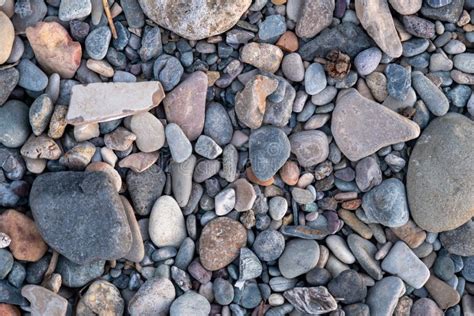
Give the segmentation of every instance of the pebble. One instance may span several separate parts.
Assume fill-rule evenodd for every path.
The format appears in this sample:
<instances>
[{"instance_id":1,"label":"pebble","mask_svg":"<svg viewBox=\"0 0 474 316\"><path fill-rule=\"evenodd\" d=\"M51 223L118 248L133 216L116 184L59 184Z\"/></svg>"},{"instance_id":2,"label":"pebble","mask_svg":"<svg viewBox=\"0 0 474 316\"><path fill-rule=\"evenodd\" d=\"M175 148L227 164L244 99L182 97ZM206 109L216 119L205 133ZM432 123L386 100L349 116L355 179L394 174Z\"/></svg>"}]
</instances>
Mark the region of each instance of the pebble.
<instances>
[{"instance_id":1,"label":"pebble","mask_svg":"<svg viewBox=\"0 0 474 316\"><path fill-rule=\"evenodd\" d=\"M456 255L465 256L474 256L474 248L471 242L474 235L474 224L471 219L468 222L459 227L455 229L446 231L440 234L440 240L443 246L448 252Z\"/></svg>"},{"instance_id":2,"label":"pebble","mask_svg":"<svg viewBox=\"0 0 474 316\"><path fill-rule=\"evenodd\" d=\"M0 249L0 279L5 279L12 269L14 262L13 256L12 255L8 250L4 249Z\"/></svg>"},{"instance_id":3,"label":"pebble","mask_svg":"<svg viewBox=\"0 0 474 316\"><path fill-rule=\"evenodd\" d=\"M429 39L435 36L435 24L425 19L412 15L405 15L402 20L404 27L407 32L417 37Z\"/></svg>"},{"instance_id":4,"label":"pebble","mask_svg":"<svg viewBox=\"0 0 474 316\"><path fill-rule=\"evenodd\" d=\"M235 190L231 188L228 188L218 193L215 197L215 211L218 216L223 216L227 214L232 211L236 203Z\"/></svg>"},{"instance_id":5,"label":"pebble","mask_svg":"<svg viewBox=\"0 0 474 316\"><path fill-rule=\"evenodd\" d=\"M136 137L135 143L139 150L147 153L156 151L160 149L164 145L165 141L165 133L163 125L159 119L149 112L142 112L144 113L139 113L127 118L125 123Z\"/></svg>"},{"instance_id":6,"label":"pebble","mask_svg":"<svg viewBox=\"0 0 474 316\"><path fill-rule=\"evenodd\" d=\"M356 68L358 73L362 76L366 76L375 71L380 62L382 58L382 52L376 47L371 47L371 48L364 50L357 55L354 60L354 64Z\"/></svg>"},{"instance_id":7,"label":"pebble","mask_svg":"<svg viewBox=\"0 0 474 316\"><path fill-rule=\"evenodd\" d=\"M167 95L163 102L166 115L169 123L175 123L179 126L190 141L196 140L201 133L204 127L205 108L205 104L207 89L207 84L208 80L206 74L200 71L196 71L188 77L169 93Z\"/></svg>"},{"instance_id":8,"label":"pebble","mask_svg":"<svg viewBox=\"0 0 474 316\"><path fill-rule=\"evenodd\" d=\"M190 142L182 130L177 124L173 123L169 123L165 129L166 139L172 155L174 161L178 163L182 163L188 159L192 153L192 146Z\"/></svg>"},{"instance_id":9,"label":"pebble","mask_svg":"<svg viewBox=\"0 0 474 316\"><path fill-rule=\"evenodd\" d=\"M61 275L63 284L69 287L82 287L91 281L103 275L104 271L105 261L103 260L94 261L88 264L81 265L74 263L62 256L61 255L58 261L57 266L55 271Z\"/></svg>"},{"instance_id":10,"label":"pebble","mask_svg":"<svg viewBox=\"0 0 474 316\"><path fill-rule=\"evenodd\" d=\"M285 244L285 249L279 258L278 263L278 267L282 275L288 279L295 278L310 271L311 269L315 268L320 256L319 250L319 246L315 240L294 239Z\"/></svg>"},{"instance_id":11,"label":"pebble","mask_svg":"<svg viewBox=\"0 0 474 316\"><path fill-rule=\"evenodd\" d=\"M253 279L258 277L263 273L263 268L261 263L257 256L248 248L240 248L239 265L239 280L243 281Z\"/></svg>"},{"instance_id":12,"label":"pebble","mask_svg":"<svg viewBox=\"0 0 474 316\"><path fill-rule=\"evenodd\" d=\"M218 278L214 280L213 285L213 289L215 301L219 304L223 306L228 305L231 303L234 297L234 289L232 285L229 281L226 280L221 278Z\"/></svg>"},{"instance_id":13,"label":"pebble","mask_svg":"<svg viewBox=\"0 0 474 316\"><path fill-rule=\"evenodd\" d=\"M427 315L440 316L444 315L443 311L440 309L434 301L428 298L422 298L418 300L413 304L413 305L410 312L410 315L417 316Z\"/></svg>"},{"instance_id":14,"label":"pebble","mask_svg":"<svg viewBox=\"0 0 474 316\"><path fill-rule=\"evenodd\" d=\"M0 42L2 42L2 46L0 50L0 65L5 63L8 59L11 53L15 37L15 32L14 27L8 16L4 12L0 11Z\"/></svg>"},{"instance_id":15,"label":"pebble","mask_svg":"<svg viewBox=\"0 0 474 316\"><path fill-rule=\"evenodd\" d=\"M284 17L280 15L270 15L262 21L263 22L259 25L258 38L263 42L272 43L276 42L279 37L286 32L286 25Z\"/></svg>"},{"instance_id":16,"label":"pebble","mask_svg":"<svg viewBox=\"0 0 474 316\"><path fill-rule=\"evenodd\" d=\"M170 166L171 168L172 188L173 194L180 207L184 207L188 202L190 198L192 187L192 182L193 170L196 165L196 157L192 154L188 159L181 163L172 162Z\"/></svg>"},{"instance_id":17,"label":"pebble","mask_svg":"<svg viewBox=\"0 0 474 316\"><path fill-rule=\"evenodd\" d=\"M409 15L414 14L420 10L422 5L422 0L389 0L389 2L393 9L402 15Z\"/></svg>"},{"instance_id":18,"label":"pebble","mask_svg":"<svg viewBox=\"0 0 474 316\"><path fill-rule=\"evenodd\" d=\"M285 240L282 234L276 230L268 229L258 234L253 244L253 249L260 260L270 262L275 260L279 258L282 254L285 248Z\"/></svg>"},{"instance_id":19,"label":"pebble","mask_svg":"<svg viewBox=\"0 0 474 316\"><path fill-rule=\"evenodd\" d=\"M316 165L326 160L329 154L329 147L328 140L327 136L323 132L315 130L310 131L304 131L295 133L291 135L289 139L291 147L291 152L296 155L299 165L303 167L308 167Z\"/></svg>"},{"instance_id":20,"label":"pebble","mask_svg":"<svg viewBox=\"0 0 474 316\"><path fill-rule=\"evenodd\" d=\"M116 286L104 280L97 280L92 283L85 294L79 302L76 309L76 313L79 314L89 313L102 314L121 315L124 311L124 301L120 294L120 293Z\"/></svg>"},{"instance_id":21,"label":"pebble","mask_svg":"<svg viewBox=\"0 0 474 316\"><path fill-rule=\"evenodd\" d=\"M268 205L269 203L269 215L271 216L273 220L281 220L284 216L286 213L288 209L288 203L286 199L282 197L277 196L270 199Z\"/></svg>"},{"instance_id":22,"label":"pebble","mask_svg":"<svg viewBox=\"0 0 474 316\"><path fill-rule=\"evenodd\" d=\"M161 36L161 31L159 27L152 27L146 26L144 29L144 33L141 40L141 46L138 52L140 56L142 61L146 62L151 60L157 57L163 52Z\"/></svg>"},{"instance_id":23,"label":"pebble","mask_svg":"<svg viewBox=\"0 0 474 316\"><path fill-rule=\"evenodd\" d=\"M313 314L322 314L327 313L333 311L337 309L337 303L335 299L328 291L325 287L320 286L318 287L297 287L290 290L285 291L283 295L296 309L302 313Z\"/></svg>"},{"instance_id":24,"label":"pebble","mask_svg":"<svg viewBox=\"0 0 474 316\"><path fill-rule=\"evenodd\" d=\"M433 275L431 275L425 285L426 289L432 298L438 305L442 309L446 309L455 305L460 302L460 296L458 292L452 287L446 283L437 278Z\"/></svg>"},{"instance_id":25,"label":"pebble","mask_svg":"<svg viewBox=\"0 0 474 316\"><path fill-rule=\"evenodd\" d=\"M179 82L183 74L184 70L180 62L176 57L165 54L161 54L155 61L153 66L153 70L154 78L162 83L163 87L165 91L171 91Z\"/></svg>"},{"instance_id":26,"label":"pebble","mask_svg":"<svg viewBox=\"0 0 474 316\"><path fill-rule=\"evenodd\" d=\"M331 130L339 149L352 161L357 161L374 153L380 149L389 145L407 141L418 137L420 132L419 126L415 123L376 103L363 97L355 89L351 89L339 95L333 115Z\"/></svg>"},{"instance_id":27,"label":"pebble","mask_svg":"<svg viewBox=\"0 0 474 316\"><path fill-rule=\"evenodd\" d=\"M423 6L421 9L421 14L430 19L435 20L443 21L453 23L457 22L462 12L463 8L464 1L460 0L452 0L447 2L443 0L445 5L440 7L439 4L435 7L427 6ZM435 0L429 0L433 5Z\"/></svg>"},{"instance_id":28,"label":"pebble","mask_svg":"<svg viewBox=\"0 0 474 316\"><path fill-rule=\"evenodd\" d=\"M472 168L464 164L464 160L459 160L451 154L456 152L467 157L471 155L474 150L473 146L468 142L468 135L472 134L474 126L470 120L458 114L453 113L444 116L431 122L419 139L411 155L408 169L407 184L408 199L412 216L417 225L430 232L440 232L455 229L470 220L472 216L472 196L468 192L472 191L472 178L474 174ZM435 187L448 176L452 180L443 187L444 195L437 195ZM432 157L427 161L427 156ZM429 174L429 179L424 178ZM464 201L460 204L456 201ZM447 212L451 215L446 217ZM423 182L423 186L418 185Z\"/></svg>"},{"instance_id":29,"label":"pebble","mask_svg":"<svg viewBox=\"0 0 474 316\"><path fill-rule=\"evenodd\" d=\"M363 301L367 294L367 288L362 277L361 277L359 273L353 270L345 270L329 282L328 287L329 292L333 295L336 299L341 300L346 304L351 304Z\"/></svg>"},{"instance_id":30,"label":"pebble","mask_svg":"<svg viewBox=\"0 0 474 316\"><path fill-rule=\"evenodd\" d=\"M214 159L221 155L222 151L222 149L213 139L208 136L204 135L200 135L202 136L199 136L195 144L195 145L194 149L196 153L208 159Z\"/></svg>"},{"instance_id":31,"label":"pebble","mask_svg":"<svg viewBox=\"0 0 474 316\"><path fill-rule=\"evenodd\" d=\"M408 90L411 85L411 81L410 72L402 66L395 64L388 64L385 69L385 73L387 78L387 89L389 96L401 101L405 100L408 94Z\"/></svg>"},{"instance_id":32,"label":"pebble","mask_svg":"<svg viewBox=\"0 0 474 316\"><path fill-rule=\"evenodd\" d=\"M474 54L470 53L463 53L457 55L453 57L451 64L452 66L454 63L454 67L462 71L463 72L471 74L474 73Z\"/></svg>"},{"instance_id":33,"label":"pebble","mask_svg":"<svg viewBox=\"0 0 474 316\"><path fill-rule=\"evenodd\" d=\"M30 303L30 311L32 315L65 315L68 307L68 303L66 299L59 295L43 287L36 285L26 285L21 289L21 293Z\"/></svg>"},{"instance_id":34,"label":"pebble","mask_svg":"<svg viewBox=\"0 0 474 316\"><path fill-rule=\"evenodd\" d=\"M391 228L392 232L400 239L404 241L409 247L413 249L419 247L427 238L426 232L419 227L410 219L405 225L399 227Z\"/></svg>"},{"instance_id":35,"label":"pebble","mask_svg":"<svg viewBox=\"0 0 474 316\"><path fill-rule=\"evenodd\" d=\"M376 315L383 315L388 316L392 315L397 305L399 298L404 294L406 290L405 286L403 282L400 278L392 276L384 278L376 283L368 292L368 295L366 301L370 308L370 311Z\"/></svg>"},{"instance_id":36,"label":"pebble","mask_svg":"<svg viewBox=\"0 0 474 316\"><path fill-rule=\"evenodd\" d=\"M176 201L170 196L162 196L157 199L150 213L149 232L150 237L154 244L159 247L172 246L179 247L187 235L184 218L180 208Z\"/></svg>"},{"instance_id":37,"label":"pebble","mask_svg":"<svg viewBox=\"0 0 474 316\"><path fill-rule=\"evenodd\" d=\"M122 204L116 191L106 174L98 172L57 172L53 173L46 173L36 178L32 186L30 197L33 214L41 234L48 244L70 260L79 264L84 264L99 259L117 259L127 254L131 245L131 235L129 225L124 213ZM48 220L51 212L57 215L61 214L62 220L60 224ZM76 219L79 213L82 220ZM97 237L91 240L91 234ZM99 202L95 197L101 197ZM63 238L66 234L69 238ZM76 245L81 245L80 249Z\"/></svg>"},{"instance_id":38,"label":"pebble","mask_svg":"<svg viewBox=\"0 0 474 316\"><path fill-rule=\"evenodd\" d=\"M20 74L20 78L18 82L18 85L28 90L35 91L41 91L45 89L48 83L48 78L45 73L28 59L22 59L18 65L17 68Z\"/></svg>"},{"instance_id":39,"label":"pebble","mask_svg":"<svg viewBox=\"0 0 474 316\"><path fill-rule=\"evenodd\" d=\"M306 93L310 95L314 95L319 93L325 89L327 85L327 81L323 66L318 63L312 63L306 70L304 78L305 78L304 82L305 88Z\"/></svg>"},{"instance_id":40,"label":"pebble","mask_svg":"<svg viewBox=\"0 0 474 316\"><path fill-rule=\"evenodd\" d=\"M128 312L133 316L155 314L165 314L169 312L172 303L176 296L176 292L172 282L167 278L154 277L147 280L134 295L131 299L128 305Z\"/></svg>"},{"instance_id":41,"label":"pebble","mask_svg":"<svg viewBox=\"0 0 474 316\"><path fill-rule=\"evenodd\" d=\"M54 109L51 99L45 94L40 96L31 104L29 112L29 119L34 135L38 136L44 132L48 126L51 117Z\"/></svg>"},{"instance_id":42,"label":"pebble","mask_svg":"<svg viewBox=\"0 0 474 316\"><path fill-rule=\"evenodd\" d=\"M205 119L204 130L204 134L210 137L220 146L227 145L231 141L233 133L233 127L229 116L224 106L216 102L214 102L207 105Z\"/></svg>"},{"instance_id":43,"label":"pebble","mask_svg":"<svg viewBox=\"0 0 474 316\"><path fill-rule=\"evenodd\" d=\"M211 306L208 300L203 296L192 291L188 291L172 302L170 309L170 316L192 315L201 316L208 316L211 310Z\"/></svg>"},{"instance_id":44,"label":"pebble","mask_svg":"<svg viewBox=\"0 0 474 316\"><path fill-rule=\"evenodd\" d=\"M304 80L305 75L305 71L303 63L301 56L297 53L292 53L285 56L282 61L281 67L282 71L286 78L292 81L296 82L300 82Z\"/></svg>"},{"instance_id":45,"label":"pebble","mask_svg":"<svg viewBox=\"0 0 474 316\"><path fill-rule=\"evenodd\" d=\"M263 43L257 43L254 42L247 44L243 47L240 57L243 62L251 65L263 71L267 71L271 73L275 73L280 67L281 62L283 57L283 53L281 49L277 46L271 44Z\"/></svg>"},{"instance_id":46,"label":"pebble","mask_svg":"<svg viewBox=\"0 0 474 316\"><path fill-rule=\"evenodd\" d=\"M355 261L355 259L348 247L344 239L338 235L331 235L327 237L325 241L327 246L336 257L344 263L349 264L353 264Z\"/></svg>"},{"instance_id":47,"label":"pebble","mask_svg":"<svg viewBox=\"0 0 474 316\"><path fill-rule=\"evenodd\" d=\"M19 73L17 69L13 67L9 68L0 70L0 106L5 104L5 103L8 99L8 98L16 86L19 80Z\"/></svg>"},{"instance_id":48,"label":"pebble","mask_svg":"<svg viewBox=\"0 0 474 316\"><path fill-rule=\"evenodd\" d=\"M462 276L469 282L473 282L474 280L474 256L470 256L468 257L464 257L463 259L464 267L463 265Z\"/></svg>"},{"instance_id":49,"label":"pebble","mask_svg":"<svg viewBox=\"0 0 474 316\"><path fill-rule=\"evenodd\" d=\"M30 133L30 129L28 119L29 108L22 102L14 100L10 100L0 107L0 143L6 147L15 148L22 146L27 139Z\"/></svg>"},{"instance_id":50,"label":"pebble","mask_svg":"<svg viewBox=\"0 0 474 316\"><path fill-rule=\"evenodd\" d=\"M98 60L102 60L106 56L108 47L111 39L111 32L108 26L102 26L97 28L90 32L85 41L85 48L88 55L92 58Z\"/></svg>"},{"instance_id":51,"label":"pebble","mask_svg":"<svg viewBox=\"0 0 474 316\"><path fill-rule=\"evenodd\" d=\"M333 12L335 8L335 0L325 0L321 1L303 2L302 7L298 17L295 31L298 36L304 38L311 38L315 36L330 25L331 25L333 16Z\"/></svg>"},{"instance_id":52,"label":"pebble","mask_svg":"<svg viewBox=\"0 0 474 316\"><path fill-rule=\"evenodd\" d=\"M242 179L238 179L231 184L231 187L234 188L236 197L236 202L234 207L238 212L242 212L250 210L253 206L256 199L257 198L255 190L251 184L245 179L241 178Z\"/></svg>"},{"instance_id":53,"label":"pebble","mask_svg":"<svg viewBox=\"0 0 474 316\"><path fill-rule=\"evenodd\" d=\"M91 13L92 9L91 0L82 0L78 1L70 0L60 1L59 12L59 19L63 21L79 20L86 17Z\"/></svg>"},{"instance_id":54,"label":"pebble","mask_svg":"<svg viewBox=\"0 0 474 316\"><path fill-rule=\"evenodd\" d=\"M374 259L377 248L369 241L363 238L356 234L350 234L347 239L348 245L350 249L357 261L368 274L373 278L377 280L382 279L382 272L380 268L379 263Z\"/></svg>"}]
</instances>

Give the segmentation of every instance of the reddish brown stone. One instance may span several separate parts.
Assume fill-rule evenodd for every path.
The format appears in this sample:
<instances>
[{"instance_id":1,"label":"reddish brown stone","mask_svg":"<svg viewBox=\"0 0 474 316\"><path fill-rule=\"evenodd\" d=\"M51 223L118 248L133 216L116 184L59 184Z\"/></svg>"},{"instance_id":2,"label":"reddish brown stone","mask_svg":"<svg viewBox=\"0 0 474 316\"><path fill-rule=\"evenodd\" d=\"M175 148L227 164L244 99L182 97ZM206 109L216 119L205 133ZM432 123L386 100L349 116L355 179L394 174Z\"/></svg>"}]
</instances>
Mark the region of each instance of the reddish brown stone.
<instances>
[{"instance_id":1,"label":"reddish brown stone","mask_svg":"<svg viewBox=\"0 0 474 316\"><path fill-rule=\"evenodd\" d=\"M38 261L47 251L48 247L43 240L35 223L27 216L11 208L0 215L0 230L10 236L11 240L10 249L15 259L32 262Z\"/></svg>"},{"instance_id":2,"label":"reddish brown stone","mask_svg":"<svg viewBox=\"0 0 474 316\"><path fill-rule=\"evenodd\" d=\"M280 37L276 44L279 47L283 50L287 52L295 52L298 50L299 46L298 39L296 35L292 32L291 31L287 31Z\"/></svg>"},{"instance_id":3,"label":"reddish brown stone","mask_svg":"<svg viewBox=\"0 0 474 316\"><path fill-rule=\"evenodd\" d=\"M273 184L274 182L274 177L272 177L269 179L263 181L257 178L250 167L248 167L245 172L246 174L247 179L251 181L253 183L257 184L261 186L269 186Z\"/></svg>"},{"instance_id":4,"label":"reddish brown stone","mask_svg":"<svg viewBox=\"0 0 474 316\"><path fill-rule=\"evenodd\" d=\"M21 314L18 308L12 305L3 303L0 303L0 315L5 316L21 316Z\"/></svg>"},{"instance_id":5,"label":"reddish brown stone","mask_svg":"<svg viewBox=\"0 0 474 316\"><path fill-rule=\"evenodd\" d=\"M209 222L203 229L199 242L199 254L202 265L208 270L215 271L225 267L231 263L234 259L238 257L240 249L246 245L247 237L247 232L243 225L236 221L227 217L219 217Z\"/></svg>"},{"instance_id":6,"label":"reddish brown stone","mask_svg":"<svg viewBox=\"0 0 474 316\"><path fill-rule=\"evenodd\" d=\"M341 204L342 208L346 209L347 210L355 210L360 207L361 203L362 203L361 199L356 199L352 200L346 201Z\"/></svg>"},{"instance_id":7,"label":"reddish brown stone","mask_svg":"<svg viewBox=\"0 0 474 316\"><path fill-rule=\"evenodd\" d=\"M26 35L38 62L47 73L57 73L63 78L72 78L80 65L82 53L80 42L74 42L65 28L56 22L39 22L33 27L26 28Z\"/></svg>"},{"instance_id":8,"label":"reddish brown stone","mask_svg":"<svg viewBox=\"0 0 474 316\"><path fill-rule=\"evenodd\" d=\"M391 228L393 232L397 237L405 242L409 247L413 249L418 247L425 241L426 237L426 232L419 227L410 219L405 225L399 227Z\"/></svg>"},{"instance_id":9,"label":"reddish brown stone","mask_svg":"<svg viewBox=\"0 0 474 316\"><path fill-rule=\"evenodd\" d=\"M299 179L300 173L299 167L297 163L289 160L282 167L279 172L281 177L283 181L284 182L289 185L292 186L296 185Z\"/></svg>"}]
</instances>

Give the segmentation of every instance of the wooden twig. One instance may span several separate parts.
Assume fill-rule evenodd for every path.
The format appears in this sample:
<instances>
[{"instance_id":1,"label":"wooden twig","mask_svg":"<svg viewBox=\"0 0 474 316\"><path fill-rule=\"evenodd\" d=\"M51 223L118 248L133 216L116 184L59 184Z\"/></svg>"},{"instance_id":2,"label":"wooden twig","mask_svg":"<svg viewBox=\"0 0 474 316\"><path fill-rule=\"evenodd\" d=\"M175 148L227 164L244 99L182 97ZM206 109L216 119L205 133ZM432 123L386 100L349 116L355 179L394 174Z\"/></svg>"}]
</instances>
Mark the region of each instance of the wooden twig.
<instances>
[{"instance_id":1,"label":"wooden twig","mask_svg":"<svg viewBox=\"0 0 474 316\"><path fill-rule=\"evenodd\" d=\"M56 268L56 266L58 261L59 253L53 250L52 256L50 262L46 271L44 275L44 280L46 280L49 278Z\"/></svg>"},{"instance_id":2,"label":"wooden twig","mask_svg":"<svg viewBox=\"0 0 474 316\"><path fill-rule=\"evenodd\" d=\"M107 17L108 23L112 33L113 38L116 39L118 38L117 34L113 21L110 10L109 5L107 0L102 0L105 13L106 17Z\"/></svg>"}]
</instances>

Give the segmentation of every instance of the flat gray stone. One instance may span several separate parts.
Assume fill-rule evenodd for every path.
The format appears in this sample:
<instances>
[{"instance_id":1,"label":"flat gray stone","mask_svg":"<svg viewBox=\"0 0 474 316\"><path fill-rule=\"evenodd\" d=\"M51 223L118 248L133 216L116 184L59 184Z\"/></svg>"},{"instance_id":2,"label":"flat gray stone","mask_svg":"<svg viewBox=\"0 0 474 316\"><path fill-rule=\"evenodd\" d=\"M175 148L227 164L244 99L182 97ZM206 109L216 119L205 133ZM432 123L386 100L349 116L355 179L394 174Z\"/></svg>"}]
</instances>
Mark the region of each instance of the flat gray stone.
<instances>
[{"instance_id":1,"label":"flat gray stone","mask_svg":"<svg viewBox=\"0 0 474 316\"><path fill-rule=\"evenodd\" d=\"M22 102L15 100L10 100L2 106L0 106L0 144L1 144L7 147L14 148L22 146L26 141L30 133L29 118L28 120L29 113L29 109L27 105Z\"/></svg>"},{"instance_id":2,"label":"flat gray stone","mask_svg":"<svg viewBox=\"0 0 474 316\"><path fill-rule=\"evenodd\" d=\"M431 112L432 113L437 116L443 116L448 112L449 108L449 101L445 94L428 78L422 73L418 71L414 71L412 74L412 83L413 87Z\"/></svg>"},{"instance_id":3,"label":"flat gray stone","mask_svg":"<svg viewBox=\"0 0 474 316\"><path fill-rule=\"evenodd\" d=\"M320 253L319 246L317 242L313 240L294 239L287 243L286 244L285 249L278 261L278 268L283 276L290 279L297 277L308 272L315 267L318 262Z\"/></svg>"},{"instance_id":4,"label":"flat gray stone","mask_svg":"<svg viewBox=\"0 0 474 316\"><path fill-rule=\"evenodd\" d=\"M369 290L368 295L366 302L370 308L371 314L379 316L391 316L396 308L399 299L405 292L405 286L403 282L400 278L391 276L383 279L375 283L375 285Z\"/></svg>"},{"instance_id":5,"label":"flat gray stone","mask_svg":"<svg viewBox=\"0 0 474 316\"><path fill-rule=\"evenodd\" d=\"M128 310L131 316L154 315L166 315L169 311L171 305L176 296L176 292L172 282L168 279L158 277L154 277L149 279L142 285L129 302L128 306Z\"/></svg>"},{"instance_id":6,"label":"flat gray stone","mask_svg":"<svg viewBox=\"0 0 474 316\"><path fill-rule=\"evenodd\" d=\"M462 256L474 256L474 243L471 241L474 240L474 222L471 220L463 225L453 230L447 231L440 234L440 240L444 248L450 253Z\"/></svg>"},{"instance_id":7,"label":"flat gray stone","mask_svg":"<svg viewBox=\"0 0 474 316\"><path fill-rule=\"evenodd\" d=\"M58 260L57 266L55 271L61 275L63 284L69 287L81 287L93 280L100 277L104 274L105 260L94 261L90 263L82 265L77 264L73 262L62 256Z\"/></svg>"}]
</instances>

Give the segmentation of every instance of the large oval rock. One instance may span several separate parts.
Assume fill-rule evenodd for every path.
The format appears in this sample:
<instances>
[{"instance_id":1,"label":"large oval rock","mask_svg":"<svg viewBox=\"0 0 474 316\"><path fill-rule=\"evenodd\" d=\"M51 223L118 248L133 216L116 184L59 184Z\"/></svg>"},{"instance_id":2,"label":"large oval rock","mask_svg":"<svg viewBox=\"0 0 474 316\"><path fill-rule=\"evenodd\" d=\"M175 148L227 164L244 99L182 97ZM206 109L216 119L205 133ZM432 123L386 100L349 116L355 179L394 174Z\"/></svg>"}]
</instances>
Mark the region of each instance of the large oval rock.
<instances>
[{"instance_id":1,"label":"large oval rock","mask_svg":"<svg viewBox=\"0 0 474 316\"><path fill-rule=\"evenodd\" d=\"M29 118L29 109L27 105L22 102L15 100L10 100L4 105L0 107L0 143L7 147L19 147L25 143L30 133Z\"/></svg>"},{"instance_id":2,"label":"large oval rock","mask_svg":"<svg viewBox=\"0 0 474 316\"><path fill-rule=\"evenodd\" d=\"M154 244L160 247L170 246L179 247L187 235L183 214L177 202L170 196L162 196L156 201L150 214L149 231L150 237Z\"/></svg>"},{"instance_id":3,"label":"large oval rock","mask_svg":"<svg viewBox=\"0 0 474 316\"><path fill-rule=\"evenodd\" d=\"M233 261L239 254L241 248L245 246L247 239L247 232L243 225L232 219L225 217L219 217L209 222L203 229L199 242L199 254L202 265L207 269L211 271L215 271L225 267Z\"/></svg>"},{"instance_id":4,"label":"large oval rock","mask_svg":"<svg viewBox=\"0 0 474 316\"><path fill-rule=\"evenodd\" d=\"M152 0L139 0L140 5L146 15L159 25L170 30L183 37L192 40L198 40L223 33L235 25L241 16L250 6L252 0L242 0L238 1L230 0Z\"/></svg>"},{"instance_id":5,"label":"large oval rock","mask_svg":"<svg viewBox=\"0 0 474 316\"><path fill-rule=\"evenodd\" d=\"M420 227L431 232L440 232L454 229L464 224L474 216L474 165L472 161L474 154L474 143L472 139L474 132L474 123L465 116L454 113L450 113L431 122L418 140L413 150L410 158L407 179L408 201L413 219Z\"/></svg>"},{"instance_id":6,"label":"large oval rock","mask_svg":"<svg viewBox=\"0 0 474 316\"><path fill-rule=\"evenodd\" d=\"M132 242L130 227L120 198L108 175L102 172L53 172L38 176L33 183L30 195L30 204L33 215L41 234L48 245L70 260L78 264L86 264L98 259L113 260L123 257L129 252Z\"/></svg>"},{"instance_id":7,"label":"large oval rock","mask_svg":"<svg viewBox=\"0 0 474 316\"><path fill-rule=\"evenodd\" d=\"M148 315L166 315L169 311L171 305L176 295L175 289L172 282L167 278L154 277L146 281L132 298L129 303L128 310L131 316Z\"/></svg>"}]
</instances>

